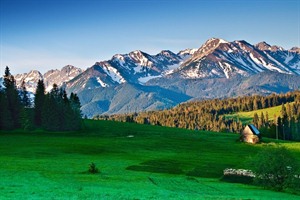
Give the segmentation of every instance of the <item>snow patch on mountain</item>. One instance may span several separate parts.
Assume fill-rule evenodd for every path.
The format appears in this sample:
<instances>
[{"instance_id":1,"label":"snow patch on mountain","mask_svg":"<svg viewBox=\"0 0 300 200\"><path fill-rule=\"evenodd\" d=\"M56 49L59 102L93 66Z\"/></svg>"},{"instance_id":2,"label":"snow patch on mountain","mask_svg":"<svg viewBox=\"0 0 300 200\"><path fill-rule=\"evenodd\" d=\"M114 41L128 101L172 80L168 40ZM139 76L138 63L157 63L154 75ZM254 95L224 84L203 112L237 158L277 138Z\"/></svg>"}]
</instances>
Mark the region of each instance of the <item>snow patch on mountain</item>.
<instances>
[{"instance_id":1,"label":"snow patch on mountain","mask_svg":"<svg viewBox=\"0 0 300 200\"><path fill-rule=\"evenodd\" d=\"M276 65L280 67L275 67L272 69L276 70L281 73L285 73L292 74L292 72L287 68L275 59L270 55L267 53L266 52L267 57L276 64L278 64ZM283 69L285 70L282 70Z\"/></svg>"},{"instance_id":2,"label":"snow patch on mountain","mask_svg":"<svg viewBox=\"0 0 300 200\"><path fill-rule=\"evenodd\" d=\"M181 63L172 65L168 67L168 71L167 69L166 71L162 73L163 76L171 74L180 67L180 66L182 62Z\"/></svg>"},{"instance_id":3,"label":"snow patch on mountain","mask_svg":"<svg viewBox=\"0 0 300 200\"><path fill-rule=\"evenodd\" d=\"M284 61L287 65L291 60L295 58L295 56L289 53L288 53Z\"/></svg>"},{"instance_id":4,"label":"snow patch on mountain","mask_svg":"<svg viewBox=\"0 0 300 200\"><path fill-rule=\"evenodd\" d=\"M191 57L198 49L193 49L187 48L189 49L182 50L177 53L178 57L179 55L181 59L184 60L185 60Z\"/></svg>"},{"instance_id":5,"label":"snow patch on mountain","mask_svg":"<svg viewBox=\"0 0 300 200\"><path fill-rule=\"evenodd\" d=\"M115 61L119 62L120 65L123 66L126 64L125 59L125 57L124 56L120 54L115 54L117 55L113 56L113 60L117 60Z\"/></svg>"},{"instance_id":6,"label":"snow patch on mountain","mask_svg":"<svg viewBox=\"0 0 300 200\"><path fill-rule=\"evenodd\" d=\"M156 78L162 77L162 75L157 75L159 76L150 76L142 77L138 79L139 83L144 84L150 80Z\"/></svg>"},{"instance_id":7,"label":"snow patch on mountain","mask_svg":"<svg viewBox=\"0 0 300 200\"><path fill-rule=\"evenodd\" d=\"M107 63L103 65L103 69L112 79L114 81L120 84L123 83L127 82L126 81L118 71L117 69L111 66Z\"/></svg>"},{"instance_id":8,"label":"snow patch on mountain","mask_svg":"<svg viewBox=\"0 0 300 200\"><path fill-rule=\"evenodd\" d=\"M102 87L108 87L109 85L103 82L100 78L100 77L95 78L97 79L97 81L101 86Z\"/></svg>"}]
</instances>

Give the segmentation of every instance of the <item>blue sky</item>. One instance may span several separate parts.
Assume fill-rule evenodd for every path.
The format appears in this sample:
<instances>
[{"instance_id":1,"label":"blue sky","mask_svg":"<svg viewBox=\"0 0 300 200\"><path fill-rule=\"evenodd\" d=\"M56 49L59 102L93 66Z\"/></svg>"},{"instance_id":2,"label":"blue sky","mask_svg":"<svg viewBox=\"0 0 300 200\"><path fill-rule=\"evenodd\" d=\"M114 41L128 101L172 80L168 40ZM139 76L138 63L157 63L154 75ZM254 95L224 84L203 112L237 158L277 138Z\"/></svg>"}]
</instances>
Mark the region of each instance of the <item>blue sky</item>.
<instances>
[{"instance_id":1,"label":"blue sky","mask_svg":"<svg viewBox=\"0 0 300 200\"><path fill-rule=\"evenodd\" d=\"M59 69L68 64L85 69L98 61L110 59L116 53L126 53L138 49L154 55L164 49L168 49L176 53L180 50L188 48L198 48L208 39L212 37L222 38L228 41L239 40L243 39L253 44L263 41L281 46L286 49L296 46L300 47L300 0L255 0L249 1L243 0L239 1L233 0L155 0L40 0L1 0L0 55L0 62L2 74L6 65L10 66L12 74L28 72L32 69L38 69L43 73L50 69Z\"/></svg>"}]
</instances>

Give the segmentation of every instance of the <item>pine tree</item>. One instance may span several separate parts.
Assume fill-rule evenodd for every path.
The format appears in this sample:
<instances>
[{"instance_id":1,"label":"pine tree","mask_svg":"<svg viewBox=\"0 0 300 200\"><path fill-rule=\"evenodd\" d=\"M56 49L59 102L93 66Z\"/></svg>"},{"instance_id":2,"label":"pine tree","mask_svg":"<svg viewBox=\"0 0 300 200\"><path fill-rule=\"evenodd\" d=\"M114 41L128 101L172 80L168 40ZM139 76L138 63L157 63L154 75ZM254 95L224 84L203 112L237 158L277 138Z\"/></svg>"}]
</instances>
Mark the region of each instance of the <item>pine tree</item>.
<instances>
[{"instance_id":1,"label":"pine tree","mask_svg":"<svg viewBox=\"0 0 300 200\"><path fill-rule=\"evenodd\" d=\"M61 130L60 127L60 122L59 109L57 105L57 102L54 95L50 92L45 96L41 119L42 119L42 126L45 130L54 131Z\"/></svg>"},{"instance_id":2,"label":"pine tree","mask_svg":"<svg viewBox=\"0 0 300 200\"><path fill-rule=\"evenodd\" d=\"M258 126L259 122L259 118L257 113L254 113L253 122L254 125L259 128Z\"/></svg>"},{"instance_id":3,"label":"pine tree","mask_svg":"<svg viewBox=\"0 0 300 200\"><path fill-rule=\"evenodd\" d=\"M34 119L35 125L39 127L42 126L42 114L45 101L46 96L45 93L45 86L43 80L39 80L37 84L36 92L34 102Z\"/></svg>"},{"instance_id":4,"label":"pine tree","mask_svg":"<svg viewBox=\"0 0 300 200\"><path fill-rule=\"evenodd\" d=\"M256 95L253 101L253 110L258 110L259 109L257 97Z\"/></svg>"},{"instance_id":5,"label":"pine tree","mask_svg":"<svg viewBox=\"0 0 300 200\"><path fill-rule=\"evenodd\" d=\"M31 106L31 104L28 92L27 91L25 84L25 82L23 79L21 86L20 97L21 95L21 102L24 107L27 108Z\"/></svg>"},{"instance_id":6,"label":"pine tree","mask_svg":"<svg viewBox=\"0 0 300 200\"><path fill-rule=\"evenodd\" d=\"M287 137L286 136L288 132L288 116L286 108L284 104L282 102L281 116L282 124L282 128L281 126L282 130L283 137L284 141Z\"/></svg>"},{"instance_id":7,"label":"pine tree","mask_svg":"<svg viewBox=\"0 0 300 200\"><path fill-rule=\"evenodd\" d=\"M20 92L20 96L22 107L20 118L21 124L22 129L27 130L32 130L34 127L34 121L32 117L32 113L33 109L29 107L31 107L31 102L25 85L25 81L23 80L21 85Z\"/></svg>"},{"instance_id":8,"label":"pine tree","mask_svg":"<svg viewBox=\"0 0 300 200\"><path fill-rule=\"evenodd\" d=\"M263 112L261 112L261 117L260 115L259 123L258 127L260 128L264 126L265 126L265 120Z\"/></svg>"},{"instance_id":9,"label":"pine tree","mask_svg":"<svg viewBox=\"0 0 300 200\"><path fill-rule=\"evenodd\" d=\"M7 66L5 70L4 81L4 85L5 87L4 92L7 98L8 104L8 111L10 114L13 125L13 128L20 128L20 121L21 107L21 103L16 86L15 80L13 74L12 76L8 67Z\"/></svg>"},{"instance_id":10,"label":"pine tree","mask_svg":"<svg viewBox=\"0 0 300 200\"><path fill-rule=\"evenodd\" d=\"M282 102L281 115L282 118L287 118L287 111L285 106Z\"/></svg>"},{"instance_id":11,"label":"pine tree","mask_svg":"<svg viewBox=\"0 0 300 200\"><path fill-rule=\"evenodd\" d=\"M82 116L81 114L80 107L81 107L79 99L77 95L72 93L69 99L65 90L61 88L59 90L58 85L54 84L52 90L46 95L43 108L42 117L42 121L43 127L47 130L55 131L62 130L60 131L79 130L81 127Z\"/></svg>"},{"instance_id":12,"label":"pine tree","mask_svg":"<svg viewBox=\"0 0 300 200\"><path fill-rule=\"evenodd\" d=\"M12 124L11 114L8 109L8 101L3 88L2 89L0 84L0 130L8 130L13 128L13 122Z\"/></svg>"},{"instance_id":13,"label":"pine tree","mask_svg":"<svg viewBox=\"0 0 300 200\"><path fill-rule=\"evenodd\" d=\"M34 128L34 120L33 113L34 115L33 110L34 112L33 108L23 108L21 112L21 126L23 130L33 130Z\"/></svg>"},{"instance_id":14,"label":"pine tree","mask_svg":"<svg viewBox=\"0 0 300 200\"><path fill-rule=\"evenodd\" d=\"M269 115L267 110L266 112L266 123L270 122L269 121Z\"/></svg>"}]
</instances>

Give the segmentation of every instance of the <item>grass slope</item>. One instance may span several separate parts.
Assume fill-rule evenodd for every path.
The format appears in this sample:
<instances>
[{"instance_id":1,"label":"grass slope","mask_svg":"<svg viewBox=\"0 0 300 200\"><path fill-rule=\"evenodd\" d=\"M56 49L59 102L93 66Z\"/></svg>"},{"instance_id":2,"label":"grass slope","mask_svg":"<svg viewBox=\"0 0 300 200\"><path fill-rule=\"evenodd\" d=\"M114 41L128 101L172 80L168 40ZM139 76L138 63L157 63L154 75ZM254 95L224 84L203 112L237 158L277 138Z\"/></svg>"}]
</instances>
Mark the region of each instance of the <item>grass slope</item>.
<instances>
[{"instance_id":1,"label":"grass slope","mask_svg":"<svg viewBox=\"0 0 300 200\"><path fill-rule=\"evenodd\" d=\"M86 120L87 132L59 133L35 132L28 133L20 132L0 132L0 199L277 199L296 199L300 197L291 194L274 192L248 185L219 182L223 169L230 167L235 168L246 168L246 161L248 157L258 153L265 144L255 145L248 145L237 142L238 135L207 132L202 132L153 126L105 121L96 121ZM283 143L283 145L290 149L300 161L300 143ZM91 162L95 162L101 173L94 175L86 173Z\"/></svg>"},{"instance_id":2,"label":"grass slope","mask_svg":"<svg viewBox=\"0 0 300 200\"><path fill-rule=\"evenodd\" d=\"M226 120L227 119L231 119L232 118L236 120L239 119L243 124L247 124L252 123L253 118L255 113L257 113L260 118L260 115L263 111L264 117L266 114L266 112L268 112L269 118L269 120L274 120L274 115L279 116L282 106L280 106L282 105L278 106L262 109L257 110L253 111L245 112L239 112L232 114L225 115ZM285 106L287 105L286 103Z\"/></svg>"}]
</instances>

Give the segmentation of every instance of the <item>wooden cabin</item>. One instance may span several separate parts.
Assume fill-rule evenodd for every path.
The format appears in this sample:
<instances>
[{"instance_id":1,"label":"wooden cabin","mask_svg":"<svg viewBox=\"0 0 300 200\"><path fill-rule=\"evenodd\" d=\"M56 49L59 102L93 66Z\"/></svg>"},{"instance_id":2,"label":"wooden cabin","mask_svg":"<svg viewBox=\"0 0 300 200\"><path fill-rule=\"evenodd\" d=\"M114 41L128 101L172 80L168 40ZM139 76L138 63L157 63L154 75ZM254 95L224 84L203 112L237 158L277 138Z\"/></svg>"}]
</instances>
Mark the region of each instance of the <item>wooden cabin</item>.
<instances>
[{"instance_id":1,"label":"wooden cabin","mask_svg":"<svg viewBox=\"0 0 300 200\"><path fill-rule=\"evenodd\" d=\"M241 138L240 136L241 141L248 143L256 144L257 143L260 141L261 137L259 130L252 124L248 124L250 125L247 125L244 129L241 134Z\"/></svg>"}]
</instances>

